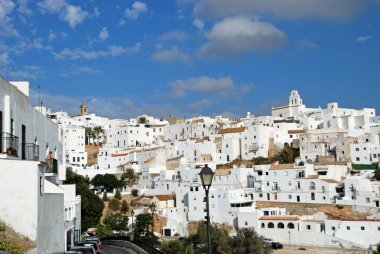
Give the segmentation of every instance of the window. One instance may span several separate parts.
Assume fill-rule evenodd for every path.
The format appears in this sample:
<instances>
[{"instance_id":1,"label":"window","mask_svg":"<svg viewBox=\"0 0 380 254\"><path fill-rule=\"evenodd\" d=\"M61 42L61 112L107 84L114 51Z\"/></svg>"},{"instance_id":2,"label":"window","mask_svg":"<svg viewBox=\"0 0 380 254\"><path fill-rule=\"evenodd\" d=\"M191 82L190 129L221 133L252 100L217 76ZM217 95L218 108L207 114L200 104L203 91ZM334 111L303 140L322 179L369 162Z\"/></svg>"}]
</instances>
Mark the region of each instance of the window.
<instances>
[{"instance_id":1,"label":"window","mask_svg":"<svg viewBox=\"0 0 380 254\"><path fill-rule=\"evenodd\" d=\"M365 229L365 227L363 226L361 226L361 230L364 231Z\"/></svg>"},{"instance_id":2,"label":"window","mask_svg":"<svg viewBox=\"0 0 380 254\"><path fill-rule=\"evenodd\" d=\"M287 228L290 229L294 229L295 227L293 223L288 223Z\"/></svg>"},{"instance_id":3,"label":"window","mask_svg":"<svg viewBox=\"0 0 380 254\"><path fill-rule=\"evenodd\" d=\"M359 148L354 149L357 151L359 151Z\"/></svg>"},{"instance_id":4,"label":"window","mask_svg":"<svg viewBox=\"0 0 380 254\"><path fill-rule=\"evenodd\" d=\"M360 161L360 158L358 157L356 157L356 161Z\"/></svg>"},{"instance_id":5,"label":"window","mask_svg":"<svg viewBox=\"0 0 380 254\"><path fill-rule=\"evenodd\" d=\"M337 230L336 229L334 226L330 229L333 231Z\"/></svg>"},{"instance_id":6,"label":"window","mask_svg":"<svg viewBox=\"0 0 380 254\"><path fill-rule=\"evenodd\" d=\"M265 223L262 223L261 226L261 228L265 228Z\"/></svg>"},{"instance_id":7,"label":"window","mask_svg":"<svg viewBox=\"0 0 380 254\"><path fill-rule=\"evenodd\" d=\"M292 199L292 195L289 195L288 198L291 199Z\"/></svg>"},{"instance_id":8,"label":"window","mask_svg":"<svg viewBox=\"0 0 380 254\"><path fill-rule=\"evenodd\" d=\"M246 226L248 226L248 222L246 220L245 225Z\"/></svg>"},{"instance_id":9,"label":"window","mask_svg":"<svg viewBox=\"0 0 380 254\"><path fill-rule=\"evenodd\" d=\"M370 203L370 198L366 198L366 203Z\"/></svg>"},{"instance_id":10,"label":"window","mask_svg":"<svg viewBox=\"0 0 380 254\"><path fill-rule=\"evenodd\" d=\"M268 228L274 228L274 224L271 222L269 223L268 224Z\"/></svg>"},{"instance_id":11,"label":"window","mask_svg":"<svg viewBox=\"0 0 380 254\"><path fill-rule=\"evenodd\" d=\"M279 223L278 224L278 228L283 229L284 228L284 224L281 222Z\"/></svg>"},{"instance_id":12,"label":"window","mask_svg":"<svg viewBox=\"0 0 380 254\"><path fill-rule=\"evenodd\" d=\"M306 225L306 229L309 230L311 230L311 225Z\"/></svg>"},{"instance_id":13,"label":"window","mask_svg":"<svg viewBox=\"0 0 380 254\"><path fill-rule=\"evenodd\" d=\"M350 226L345 227L348 229L346 230L350 230Z\"/></svg>"}]
</instances>

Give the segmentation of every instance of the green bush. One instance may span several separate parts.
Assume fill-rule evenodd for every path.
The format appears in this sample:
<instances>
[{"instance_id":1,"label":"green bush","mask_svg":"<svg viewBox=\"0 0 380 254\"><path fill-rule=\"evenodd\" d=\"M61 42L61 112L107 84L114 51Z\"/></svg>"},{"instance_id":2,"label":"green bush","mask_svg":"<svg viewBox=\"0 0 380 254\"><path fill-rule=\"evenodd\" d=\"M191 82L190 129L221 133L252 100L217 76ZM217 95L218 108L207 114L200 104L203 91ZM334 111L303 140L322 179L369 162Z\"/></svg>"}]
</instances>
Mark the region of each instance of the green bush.
<instances>
[{"instance_id":1,"label":"green bush","mask_svg":"<svg viewBox=\"0 0 380 254\"><path fill-rule=\"evenodd\" d=\"M138 190L136 189L132 189L131 194L133 195L131 196L137 197L138 195Z\"/></svg>"},{"instance_id":2,"label":"green bush","mask_svg":"<svg viewBox=\"0 0 380 254\"><path fill-rule=\"evenodd\" d=\"M114 211L116 211L120 209L120 200L115 198L114 198L110 200L109 203L109 208Z\"/></svg>"},{"instance_id":3,"label":"green bush","mask_svg":"<svg viewBox=\"0 0 380 254\"><path fill-rule=\"evenodd\" d=\"M21 249L11 242L9 241L4 240L0 241L0 251L1 251L13 254L24 254L25 252Z\"/></svg>"},{"instance_id":4,"label":"green bush","mask_svg":"<svg viewBox=\"0 0 380 254\"><path fill-rule=\"evenodd\" d=\"M3 232L5 232L6 228L6 226L4 222L0 221L0 233Z\"/></svg>"},{"instance_id":5,"label":"green bush","mask_svg":"<svg viewBox=\"0 0 380 254\"><path fill-rule=\"evenodd\" d=\"M108 201L108 198L106 190L103 194L103 198L101 199L105 202Z\"/></svg>"},{"instance_id":6,"label":"green bush","mask_svg":"<svg viewBox=\"0 0 380 254\"><path fill-rule=\"evenodd\" d=\"M117 199L121 200L121 194L119 190L117 190L114 197Z\"/></svg>"}]
</instances>

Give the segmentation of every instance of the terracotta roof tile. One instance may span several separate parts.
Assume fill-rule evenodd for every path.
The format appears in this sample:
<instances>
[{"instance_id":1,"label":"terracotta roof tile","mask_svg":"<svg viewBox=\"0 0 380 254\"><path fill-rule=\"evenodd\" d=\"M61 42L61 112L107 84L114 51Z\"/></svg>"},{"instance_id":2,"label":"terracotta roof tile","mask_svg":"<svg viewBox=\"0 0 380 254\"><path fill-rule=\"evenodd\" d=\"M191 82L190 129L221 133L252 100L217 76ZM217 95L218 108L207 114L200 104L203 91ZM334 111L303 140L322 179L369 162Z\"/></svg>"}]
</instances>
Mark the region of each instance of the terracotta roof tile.
<instances>
[{"instance_id":1,"label":"terracotta roof tile","mask_svg":"<svg viewBox=\"0 0 380 254\"><path fill-rule=\"evenodd\" d=\"M246 127L238 127L236 128L228 128L219 130L218 134L223 134L238 133L242 132L246 130Z\"/></svg>"},{"instance_id":2,"label":"terracotta roof tile","mask_svg":"<svg viewBox=\"0 0 380 254\"><path fill-rule=\"evenodd\" d=\"M338 183L338 181L333 179L319 179L321 180L328 183Z\"/></svg>"},{"instance_id":3,"label":"terracotta roof tile","mask_svg":"<svg viewBox=\"0 0 380 254\"><path fill-rule=\"evenodd\" d=\"M125 153L121 154L112 154L111 158L112 157L118 157L127 156L128 154L129 153Z\"/></svg>"},{"instance_id":4,"label":"terracotta roof tile","mask_svg":"<svg viewBox=\"0 0 380 254\"><path fill-rule=\"evenodd\" d=\"M277 220L292 221L299 220L299 217L295 215L293 216L263 216L258 219L261 220Z\"/></svg>"},{"instance_id":5,"label":"terracotta roof tile","mask_svg":"<svg viewBox=\"0 0 380 254\"><path fill-rule=\"evenodd\" d=\"M231 169L216 169L214 173L215 173L215 176L225 176L230 175Z\"/></svg>"},{"instance_id":6,"label":"terracotta roof tile","mask_svg":"<svg viewBox=\"0 0 380 254\"><path fill-rule=\"evenodd\" d=\"M155 195L155 196L158 200L163 201L173 200L173 196L169 195Z\"/></svg>"},{"instance_id":7,"label":"terracotta roof tile","mask_svg":"<svg viewBox=\"0 0 380 254\"><path fill-rule=\"evenodd\" d=\"M294 169L294 164L281 164L275 165L277 164L274 164L270 165L270 170L275 170L290 169Z\"/></svg>"}]
</instances>

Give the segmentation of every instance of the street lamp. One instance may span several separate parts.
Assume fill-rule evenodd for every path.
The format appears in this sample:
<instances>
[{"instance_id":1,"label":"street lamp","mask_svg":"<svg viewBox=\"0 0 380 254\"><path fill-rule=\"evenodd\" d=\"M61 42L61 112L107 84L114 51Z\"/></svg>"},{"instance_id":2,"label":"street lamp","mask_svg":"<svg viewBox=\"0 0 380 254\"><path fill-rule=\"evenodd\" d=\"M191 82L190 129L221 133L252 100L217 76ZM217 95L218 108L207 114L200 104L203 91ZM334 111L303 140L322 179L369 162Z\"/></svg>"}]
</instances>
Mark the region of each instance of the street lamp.
<instances>
[{"instance_id":1,"label":"street lamp","mask_svg":"<svg viewBox=\"0 0 380 254\"><path fill-rule=\"evenodd\" d=\"M152 202L150 206L150 207L152 214L152 253L154 253L154 248L155 250L154 245L154 219L153 221L154 217L154 213L156 209L156 206L154 202Z\"/></svg>"},{"instance_id":2,"label":"street lamp","mask_svg":"<svg viewBox=\"0 0 380 254\"><path fill-rule=\"evenodd\" d=\"M131 213L132 221L131 228L132 226L132 231L129 236L130 241L132 241L133 243L134 239L134 228L133 221L134 215L134 211L132 208Z\"/></svg>"},{"instance_id":3,"label":"street lamp","mask_svg":"<svg viewBox=\"0 0 380 254\"><path fill-rule=\"evenodd\" d=\"M199 174L201 179L202 185L204 189L206 194L206 198L207 224L207 229L208 249L208 254L211 254L211 241L210 224L209 205L209 191L211 184L212 186L213 175L214 177L214 172L210 169L206 163L205 168L204 166Z\"/></svg>"}]
</instances>

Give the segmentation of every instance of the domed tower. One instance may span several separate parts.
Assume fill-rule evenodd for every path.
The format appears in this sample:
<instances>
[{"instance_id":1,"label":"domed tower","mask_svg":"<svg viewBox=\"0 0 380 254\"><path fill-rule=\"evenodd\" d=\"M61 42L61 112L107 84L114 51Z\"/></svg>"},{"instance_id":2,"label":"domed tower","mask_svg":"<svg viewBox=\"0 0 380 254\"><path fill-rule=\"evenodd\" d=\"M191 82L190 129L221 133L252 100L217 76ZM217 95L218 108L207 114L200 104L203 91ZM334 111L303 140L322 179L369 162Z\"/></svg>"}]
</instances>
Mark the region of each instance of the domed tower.
<instances>
[{"instance_id":1,"label":"domed tower","mask_svg":"<svg viewBox=\"0 0 380 254\"><path fill-rule=\"evenodd\" d=\"M80 114L81 116L89 114L88 113L88 108L85 102L83 101L80 107Z\"/></svg>"},{"instance_id":2,"label":"domed tower","mask_svg":"<svg viewBox=\"0 0 380 254\"><path fill-rule=\"evenodd\" d=\"M303 105L302 102L302 100L297 90L292 90L289 98L289 104L290 106L294 106Z\"/></svg>"}]
</instances>

